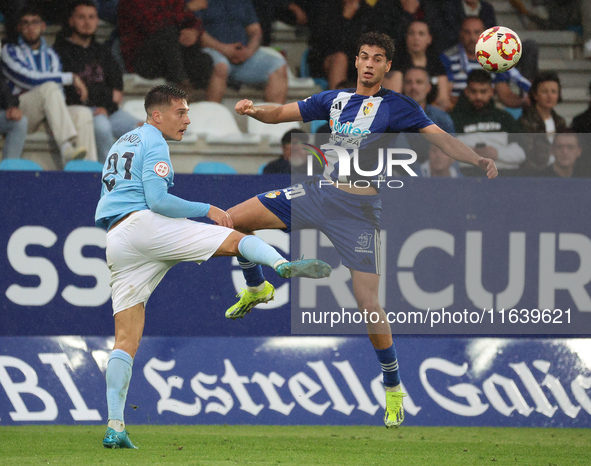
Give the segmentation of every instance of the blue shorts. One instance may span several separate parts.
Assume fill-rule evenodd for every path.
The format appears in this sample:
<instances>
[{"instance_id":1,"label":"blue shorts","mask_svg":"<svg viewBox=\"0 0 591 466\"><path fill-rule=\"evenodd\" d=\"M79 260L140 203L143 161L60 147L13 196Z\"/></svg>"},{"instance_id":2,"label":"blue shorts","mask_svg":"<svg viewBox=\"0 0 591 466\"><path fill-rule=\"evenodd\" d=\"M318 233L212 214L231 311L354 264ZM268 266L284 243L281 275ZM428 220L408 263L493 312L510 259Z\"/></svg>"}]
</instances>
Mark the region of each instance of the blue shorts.
<instances>
[{"instance_id":1,"label":"blue shorts","mask_svg":"<svg viewBox=\"0 0 591 466\"><path fill-rule=\"evenodd\" d=\"M339 254L344 265L356 271L380 274L380 235L379 222L382 209L380 195L356 195L338 189L330 185L320 187L317 179L294 185L284 189L270 191L257 196L264 206L286 224L286 232L311 228L323 232L330 240Z\"/></svg>"},{"instance_id":2,"label":"blue shorts","mask_svg":"<svg viewBox=\"0 0 591 466\"><path fill-rule=\"evenodd\" d=\"M228 77L240 83L255 84L262 84L267 82L270 75L286 64L285 58L279 53L267 47L260 47L251 57L244 62L238 65L233 64L222 54L211 48L204 48L203 51L210 55L213 61L214 66L220 63L225 63L228 67Z\"/></svg>"}]
</instances>

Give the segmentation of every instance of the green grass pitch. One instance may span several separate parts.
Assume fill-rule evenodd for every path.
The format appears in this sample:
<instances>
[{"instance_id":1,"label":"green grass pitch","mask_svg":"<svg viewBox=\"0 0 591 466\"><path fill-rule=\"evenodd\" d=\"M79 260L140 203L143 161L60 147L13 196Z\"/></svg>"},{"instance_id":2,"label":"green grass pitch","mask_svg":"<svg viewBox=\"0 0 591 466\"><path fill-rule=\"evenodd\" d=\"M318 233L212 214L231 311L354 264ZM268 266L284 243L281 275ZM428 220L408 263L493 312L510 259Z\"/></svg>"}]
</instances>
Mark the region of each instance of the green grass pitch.
<instances>
[{"instance_id":1,"label":"green grass pitch","mask_svg":"<svg viewBox=\"0 0 591 466\"><path fill-rule=\"evenodd\" d=\"M280 465L293 466L316 465L399 465L404 466L421 465L530 465L534 466L591 465L591 429L417 427L404 427L388 430L383 427L245 426L129 426L130 437L140 450L106 450L101 443L105 428L101 426L19 426L15 427L0 427L0 465L165 465Z\"/></svg>"}]
</instances>

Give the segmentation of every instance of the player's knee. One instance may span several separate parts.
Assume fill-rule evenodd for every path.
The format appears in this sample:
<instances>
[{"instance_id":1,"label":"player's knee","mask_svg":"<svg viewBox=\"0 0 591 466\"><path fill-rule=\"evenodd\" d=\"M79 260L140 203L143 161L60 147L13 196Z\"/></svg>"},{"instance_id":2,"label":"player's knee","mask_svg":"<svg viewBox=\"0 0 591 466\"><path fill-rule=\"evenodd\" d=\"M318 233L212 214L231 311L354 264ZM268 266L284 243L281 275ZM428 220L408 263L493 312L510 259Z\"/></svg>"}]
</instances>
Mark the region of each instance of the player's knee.
<instances>
[{"instance_id":1,"label":"player's knee","mask_svg":"<svg viewBox=\"0 0 591 466\"><path fill-rule=\"evenodd\" d=\"M367 310L369 312L377 311L380 307L377 297L370 296L360 297L362 298L357 299L358 309L361 311Z\"/></svg>"}]
</instances>

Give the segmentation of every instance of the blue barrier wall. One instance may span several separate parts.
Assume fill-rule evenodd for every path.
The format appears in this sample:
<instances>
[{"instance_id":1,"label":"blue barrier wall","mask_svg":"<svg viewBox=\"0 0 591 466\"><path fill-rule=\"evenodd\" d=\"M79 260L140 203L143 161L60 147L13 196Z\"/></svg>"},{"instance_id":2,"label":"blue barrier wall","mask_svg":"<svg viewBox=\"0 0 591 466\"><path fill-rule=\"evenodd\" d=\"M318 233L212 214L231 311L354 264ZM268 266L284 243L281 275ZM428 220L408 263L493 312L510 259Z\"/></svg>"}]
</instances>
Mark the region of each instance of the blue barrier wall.
<instances>
[{"instance_id":1,"label":"blue barrier wall","mask_svg":"<svg viewBox=\"0 0 591 466\"><path fill-rule=\"evenodd\" d=\"M439 310L490 317L487 310L494 309L496 321L468 324L393 324L394 333L443 335L449 337L397 338L403 381L410 396L406 404L408 425L438 425L591 426L591 341L584 339L528 339L524 334L586 336L591 330L591 224L582 207L589 204L591 192L588 180L484 179L446 180L404 179L405 187L384 193L382 301L386 310L405 314ZM344 333L342 328L299 326L303 311L355 309L347 270L340 267L334 248L316 231L289 234L265 231L262 236L287 255L317 257L328 261L335 269L329 280L281 280L267 273L277 288L276 300L242 320L228 321L223 314L244 282L234 259L216 258L202 265L180 264L169 272L148 303L145 338L135 361L129 401L128 423L380 424L383 403L377 363L366 337L290 337L293 333ZM107 269L104 257L105 233L92 224L100 189L100 175L85 173L0 173L0 385L0 424L31 422L106 422L103 374L113 331ZM176 176L173 194L227 208L259 192L290 185L289 177L198 176ZM525 323L523 313L510 322L509 308L563 310L562 321ZM495 338L449 338L453 335L522 335L519 339ZM499 310L505 308L505 322L501 323Z\"/></svg>"},{"instance_id":2,"label":"blue barrier wall","mask_svg":"<svg viewBox=\"0 0 591 466\"><path fill-rule=\"evenodd\" d=\"M188 338L146 337L133 363L134 371L126 407L126 422L134 424L276 424L381 425L385 398L380 369L367 339L339 337L212 337ZM406 425L523 426L591 427L591 341L583 339L551 340L516 339L401 338L396 341L405 393ZM103 375L112 341L102 337L0 337L0 408L0 424L106 422L105 385Z\"/></svg>"},{"instance_id":3,"label":"blue barrier wall","mask_svg":"<svg viewBox=\"0 0 591 466\"><path fill-rule=\"evenodd\" d=\"M381 301L387 311L403 312L437 310L479 312L483 322L465 325L457 323L421 324L398 323L392 331L403 334L532 334L583 335L591 333L591 219L581 207L591 204L591 192L589 180L521 179L496 179L434 180L409 178L402 189L385 190L383 198ZM0 246L0 316L0 335L109 335L113 332L109 297L108 272L104 258L104 231L93 226L94 211L99 195L99 174L73 173L5 173L0 173ZM328 280L281 281L267 268L267 275L277 288L272 321L264 311L238 322L227 322L222 312L233 303L235 294L244 284L235 259L216 258L202 265L180 264L170 271L149 301L145 334L157 336L259 336L322 333L347 333L350 329L313 325L301 326L301 312L317 309L329 312L357 307L350 289L350 276L331 245L320 233L308 230L289 235L276 231L262 236L286 255L318 257L327 261L336 269ZM287 176L177 176L173 193L185 198L206 201L227 209L259 192L290 184ZM514 323L498 313L502 309L561 309L562 315L552 314L549 322L534 322L521 315ZM494 316L482 312L494 308Z\"/></svg>"}]
</instances>

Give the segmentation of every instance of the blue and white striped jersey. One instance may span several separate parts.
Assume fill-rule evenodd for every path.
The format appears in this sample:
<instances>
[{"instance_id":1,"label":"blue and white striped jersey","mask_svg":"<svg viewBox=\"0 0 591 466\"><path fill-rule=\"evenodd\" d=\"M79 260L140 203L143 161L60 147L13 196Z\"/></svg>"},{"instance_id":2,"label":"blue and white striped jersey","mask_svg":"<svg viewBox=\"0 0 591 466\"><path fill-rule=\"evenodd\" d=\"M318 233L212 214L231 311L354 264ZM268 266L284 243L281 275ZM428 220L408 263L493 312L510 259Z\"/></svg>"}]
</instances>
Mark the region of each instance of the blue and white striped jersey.
<instances>
[{"instance_id":1,"label":"blue and white striped jersey","mask_svg":"<svg viewBox=\"0 0 591 466\"><path fill-rule=\"evenodd\" d=\"M41 45L38 50L33 50L20 36L17 44L7 43L2 49L2 72L9 82L13 94L19 94L47 82L55 82L62 85L71 85L73 81L73 74L70 72L62 72L62 66L59 57L55 51L41 38Z\"/></svg>"},{"instance_id":2,"label":"blue and white striped jersey","mask_svg":"<svg viewBox=\"0 0 591 466\"><path fill-rule=\"evenodd\" d=\"M355 89L324 91L297 103L304 122L315 120L328 120L331 129L330 144L336 145L349 149L359 149L359 168L365 171L377 170L379 166L379 148L388 148L393 137L385 138L384 133L415 132L434 124L427 116L421 106L412 99L396 92L381 87L379 92L372 96L364 96L355 93ZM325 179L338 180L338 159L329 151L325 152L328 164L324 172ZM355 174L355 170L350 170L351 175L347 180L365 179L369 178ZM386 168L384 163L384 171L371 179L382 179Z\"/></svg>"},{"instance_id":3,"label":"blue and white striped jersey","mask_svg":"<svg viewBox=\"0 0 591 466\"><path fill-rule=\"evenodd\" d=\"M458 44L440 55L440 57L446 69L448 78L452 85L452 95L458 97L467 86L467 78L471 71L482 69L478 61L469 59L462 45ZM511 70L501 73L490 73L493 80L493 84L504 82L514 82L522 91L528 92L531 84L517 69L513 68Z\"/></svg>"}]
</instances>

